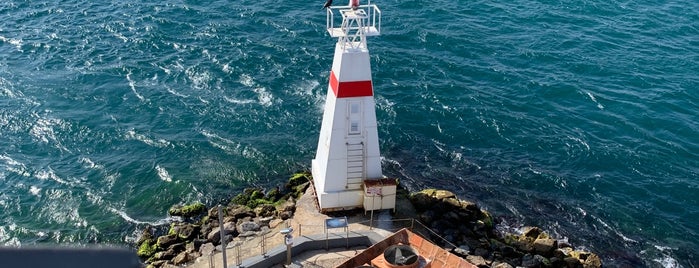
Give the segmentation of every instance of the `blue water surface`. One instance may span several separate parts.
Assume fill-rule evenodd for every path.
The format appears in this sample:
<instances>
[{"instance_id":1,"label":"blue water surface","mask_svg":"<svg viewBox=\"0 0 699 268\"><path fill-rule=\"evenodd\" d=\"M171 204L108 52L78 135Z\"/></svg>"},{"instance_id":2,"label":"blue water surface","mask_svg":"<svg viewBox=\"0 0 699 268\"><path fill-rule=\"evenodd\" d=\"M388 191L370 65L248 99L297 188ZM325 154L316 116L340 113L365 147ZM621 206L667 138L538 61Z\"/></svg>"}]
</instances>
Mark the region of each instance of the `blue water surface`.
<instances>
[{"instance_id":1,"label":"blue water surface","mask_svg":"<svg viewBox=\"0 0 699 268\"><path fill-rule=\"evenodd\" d=\"M510 225L536 225L581 247L598 252L609 267L698 267L699 254L699 115L699 1L524 1L375 1L382 12L382 36L369 38L384 175L400 178L410 190L432 187L449 189L464 199L474 200ZM249 186L271 187L284 182L292 172L308 169L315 152L335 40L326 34L323 2L235 1L94 1L2 1L0 10L0 245L19 246L42 244L131 244L145 225L168 224L167 209L173 204L196 201L214 204Z\"/></svg>"}]
</instances>

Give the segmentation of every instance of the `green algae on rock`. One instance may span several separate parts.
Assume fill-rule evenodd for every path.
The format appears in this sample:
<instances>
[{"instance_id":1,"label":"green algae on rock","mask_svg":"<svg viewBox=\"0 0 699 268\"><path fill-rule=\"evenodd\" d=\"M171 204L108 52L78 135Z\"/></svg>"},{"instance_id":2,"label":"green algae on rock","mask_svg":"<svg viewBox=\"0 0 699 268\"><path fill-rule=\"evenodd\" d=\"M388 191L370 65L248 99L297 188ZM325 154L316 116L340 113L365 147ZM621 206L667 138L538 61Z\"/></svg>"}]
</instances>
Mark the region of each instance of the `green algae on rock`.
<instances>
[{"instance_id":1,"label":"green algae on rock","mask_svg":"<svg viewBox=\"0 0 699 268\"><path fill-rule=\"evenodd\" d=\"M172 207L168 210L169 215L173 216L177 216L185 218L189 218L197 216L201 214L206 211L206 206L200 202L196 202L188 205L176 205Z\"/></svg>"},{"instance_id":2,"label":"green algae on rock","mask_svg":"<svg viewBox=\"0 0 699 268\"><path fill-rule=\"evenodd\" d=\"M222 208L224 225L219 227L218 206L207 208L204 204L197 202L187 205L176 205L167 211L172 216L182 217L181 221L172 222L168 229L161 229L162 234L155 239L153 233L155 228L147 227L136 244L138 255L150 267L168 267L172 265L180 265L196 259L220 244L222 240L229 241L233 239L256 235L272 228L272 221L276 227L281 221L292 217L295 210L296 198L302 195L310 183L310 172L301 172L293 175L283 187L275 187L268 191L260 188L247 188L233 198L229 204ZM220 235L223 228L224 238Z\"/></svg>"},{"instance_id":3,"label":"green algae on rock","mask_svg":"<svg viewBox=\"0 0 699 268\"><path fill-rule=\"evenodd\" d=\"M450 191L435 189L427 189L410 194L409 199L417 211L419 220L434 231L449 244L441 246L450 247L456 246L453 252L478 266L499 267L545 267L560 268L565 267L578 268L597 268L602 266L600 259L596 254L584 251L577 251L563 243L559 244L557 240L538 227L525 227L519 230L520 233L503 233L495 230L496 221L490 213L479 208L475 203L459 199Z\"/></svg>"}]
</instances>

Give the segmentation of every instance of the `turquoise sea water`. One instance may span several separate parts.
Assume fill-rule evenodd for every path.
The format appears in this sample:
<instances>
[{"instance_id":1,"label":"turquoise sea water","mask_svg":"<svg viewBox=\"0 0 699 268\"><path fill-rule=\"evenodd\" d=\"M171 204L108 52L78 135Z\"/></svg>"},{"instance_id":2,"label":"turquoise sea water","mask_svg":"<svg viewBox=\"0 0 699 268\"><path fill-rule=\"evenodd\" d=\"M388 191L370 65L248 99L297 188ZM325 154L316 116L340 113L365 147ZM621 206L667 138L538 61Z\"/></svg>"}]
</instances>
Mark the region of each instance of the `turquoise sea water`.
<instances>
[{"instance_id":1,"label":"turquoise sea water","mask_svg":"<svg viewBox=\"0 0 699 268\"><path fill-rule=\"evenodd\" d=\"M607 265L614 267L699 267L699 59L699 1L445 1L376 1L383 13L382 35L369 40L385 176L399 177L409 188L435 187L449 189L462 198L474 200L511 225L537 225L575 244L600 253ZM248 186L272 187L284 181L294 171L309 169L315 151L335 39L325 33L325 15L320 2L240 1L166 1L156 4L127 1L2 1L0 9L0 245L131 243L146 224L168 224L166 209L174 204L199 200L213 204Z\"/></svg>"}]
</instances>

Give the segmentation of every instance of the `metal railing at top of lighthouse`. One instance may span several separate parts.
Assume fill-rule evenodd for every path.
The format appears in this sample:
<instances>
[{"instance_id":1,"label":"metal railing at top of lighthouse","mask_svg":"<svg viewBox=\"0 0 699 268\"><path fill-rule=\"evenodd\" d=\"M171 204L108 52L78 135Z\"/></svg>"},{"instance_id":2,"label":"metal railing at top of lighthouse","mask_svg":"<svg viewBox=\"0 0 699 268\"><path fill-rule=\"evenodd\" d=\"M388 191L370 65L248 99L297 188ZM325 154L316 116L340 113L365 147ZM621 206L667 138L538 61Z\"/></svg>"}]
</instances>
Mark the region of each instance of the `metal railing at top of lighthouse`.
<instances>
[{"instance_id":1,"label":"metal railing at top of lighthouse","mask_svg":"<svg viewBox=\"0 0 699 268\"><path fill-rule=\"evenodd\" d=\"M326 27L331 37L337 37L340 44L342 45L343 49L347 48L358 49L366 49L366 37L371 36L376 36L380 35L381 27L381 11L377 6L370 3L366 5L359 5L355 10L348 6L332 6L327 8L326 14ZM341 19L340 27L336 27L336 20ZM337 12L338 16L335 16Z\"/></svg>"}]
</instances>

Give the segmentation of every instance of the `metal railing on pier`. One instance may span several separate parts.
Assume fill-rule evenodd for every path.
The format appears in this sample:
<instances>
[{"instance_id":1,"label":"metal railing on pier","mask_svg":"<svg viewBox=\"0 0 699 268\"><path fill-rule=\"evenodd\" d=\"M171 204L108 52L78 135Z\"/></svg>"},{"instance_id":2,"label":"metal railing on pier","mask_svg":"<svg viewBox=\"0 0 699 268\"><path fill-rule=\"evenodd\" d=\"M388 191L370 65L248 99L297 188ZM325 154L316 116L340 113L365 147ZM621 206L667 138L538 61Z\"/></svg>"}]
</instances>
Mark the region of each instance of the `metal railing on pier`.
<instances>
[{"instance_id":1,"label":"metal railing on pier","mask_svg":"<svg viewBox=\"0 0 699 268\"><path fill-rule=\"evenodd\" d=\"M379 220L362 220L347 223L347 226L340 231L335 231L327 229L325 224L312 223L306 224L297 224L293 226L289 221L282 222L283 227L294 229L294 234L300 237L326 233L326 246L328 234L333 234L335 237L348 235L352 232L372 230L376 231L380 230L391 233L398 231L405 228L419 235L437 245L447 248L451 247L454 248L458 247L418 220L413 218L405 218L401 219ZM277 247L285 244L284 235L277 231L269 230L250 237L237 237L226 248L232 259L234 267L241 267L244 259L259 256L267 259L269 251ZM214 259L209 257L210 268L214 268Z\"/></svg>"}]
</instances>

